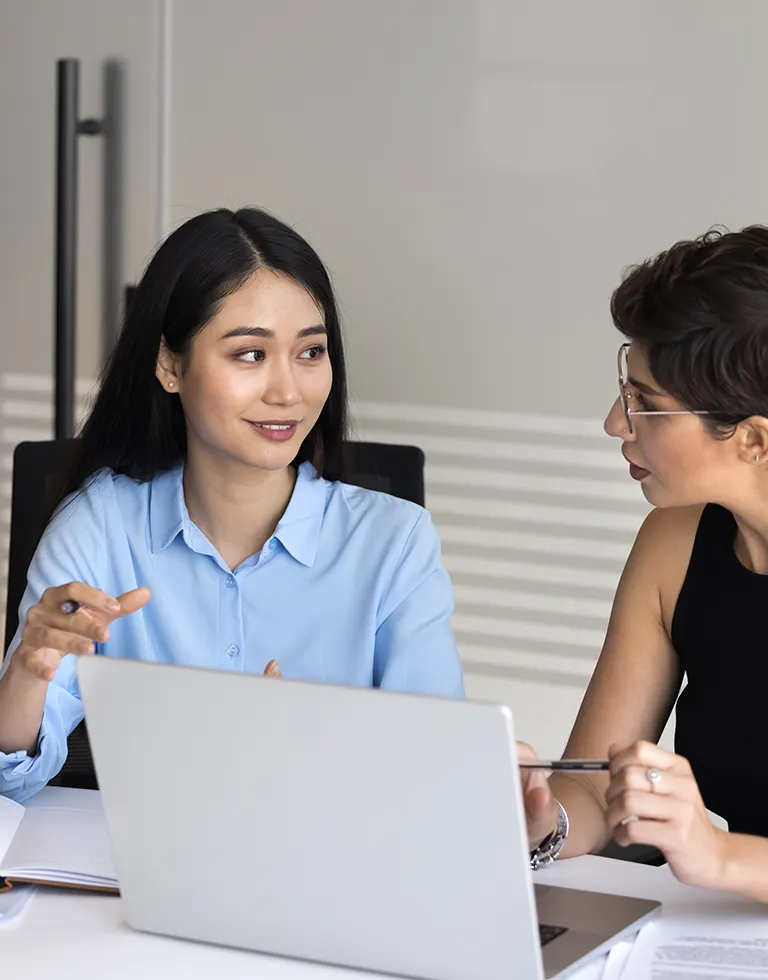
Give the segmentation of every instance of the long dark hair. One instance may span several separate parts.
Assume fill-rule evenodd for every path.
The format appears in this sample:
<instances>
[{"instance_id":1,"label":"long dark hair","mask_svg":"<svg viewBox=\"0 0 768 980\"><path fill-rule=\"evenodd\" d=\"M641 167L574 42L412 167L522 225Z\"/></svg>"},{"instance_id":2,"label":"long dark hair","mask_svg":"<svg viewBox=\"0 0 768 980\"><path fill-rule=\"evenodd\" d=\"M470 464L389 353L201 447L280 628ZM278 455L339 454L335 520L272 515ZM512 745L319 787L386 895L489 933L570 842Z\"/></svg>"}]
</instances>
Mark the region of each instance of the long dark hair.
<instances>
[{"instance_id":1,"label":"long dark hair","mask_svg":"<svg viewBox=\"0 0 768 980\"><path fill-rule=\"evenodd\" d=\"M307 290L322 311L327 332L328 351L333 373L331 392L315 425L304 441L293 465L310 460L318 473L335 480L341 478L343 442L347 423L347 386L338 311L328 274L316 252L298 233L265 211L246 207L235 212L223 208L201 214L184 223L163 242L149 264L135 292L121 334L100 379L100 386L91 412L75 442L73 464L57 492L52 509L103 467L145 483L186 458L186 426L180 399L163 390L154 373L162 338L173 353L186 354L195 335L216 314L223 299L238 289L260 268L284 274Z\"/></svg>"}]
</instances>

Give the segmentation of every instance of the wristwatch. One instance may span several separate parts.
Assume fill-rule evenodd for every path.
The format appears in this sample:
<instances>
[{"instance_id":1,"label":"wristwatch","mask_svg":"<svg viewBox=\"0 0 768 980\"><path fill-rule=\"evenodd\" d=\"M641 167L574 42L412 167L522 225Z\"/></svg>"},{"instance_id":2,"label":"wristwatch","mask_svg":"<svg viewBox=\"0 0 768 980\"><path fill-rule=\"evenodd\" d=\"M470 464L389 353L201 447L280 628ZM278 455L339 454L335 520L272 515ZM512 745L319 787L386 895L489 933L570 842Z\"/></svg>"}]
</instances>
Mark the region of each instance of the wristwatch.
<instances>
[{"instance_id":1,"label":"wristwatch","mask_svg":"<svg viewBox=\"0 0 768 980\"><path fill-rule=\"evenodd\" d=\"M552 863L556 859L565 843L569 832L569 822L567 812L558 800L558 819L556 829L546 837L540 843L530 854L530 867L534 872Z\"/></svg>"}]
</instances>

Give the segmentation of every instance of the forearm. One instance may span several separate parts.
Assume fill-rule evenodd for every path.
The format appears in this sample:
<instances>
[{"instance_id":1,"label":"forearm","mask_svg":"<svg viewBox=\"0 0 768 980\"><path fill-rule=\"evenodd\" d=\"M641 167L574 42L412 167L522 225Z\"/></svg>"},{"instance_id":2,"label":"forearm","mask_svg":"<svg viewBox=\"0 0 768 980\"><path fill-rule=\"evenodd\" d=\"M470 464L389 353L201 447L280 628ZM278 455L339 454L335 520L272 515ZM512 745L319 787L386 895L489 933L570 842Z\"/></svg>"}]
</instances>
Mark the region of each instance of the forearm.
<instances>
[{"instance_id":1,"label":"forearm","mask_svg":"<svg viewBox=\"0 0 768 980\"><path fill-rule=\"evenodd\" d=\"M740 894L748 898L762 902L768 902L768 839L755 836L739 834L730 834L724 831L718 831L723 848L724 854L721 879L712 883L712 887Z\"/></svg>"},{"instance_id":2,"label":"forearm","mask_svg":"<svg viewBox=\"0 0 768 980\"><path fill-rule=\"evenodd\" d=\"M0 753L11 753L25 749L30 755L36 754L38 737L42 720L48 686L48 682L32 675L22 668L15 667L12 659L6 672L0 680Z\"/></svg>"},{"instance_id":3,"label":"forearm","mask_svg":"<svg viewBox=\"0 0 768 980\"><path fill-rule=\"evenodd\" d=\"M549 781L550 788L555 797L567 811L570 827L569 835L562 852L562 857L572 857L601 851L609 841L609 834L605 819L606 805L602 793L590 780L589 776L561 773L554 774Z\"/></svg>"}]
</instances>

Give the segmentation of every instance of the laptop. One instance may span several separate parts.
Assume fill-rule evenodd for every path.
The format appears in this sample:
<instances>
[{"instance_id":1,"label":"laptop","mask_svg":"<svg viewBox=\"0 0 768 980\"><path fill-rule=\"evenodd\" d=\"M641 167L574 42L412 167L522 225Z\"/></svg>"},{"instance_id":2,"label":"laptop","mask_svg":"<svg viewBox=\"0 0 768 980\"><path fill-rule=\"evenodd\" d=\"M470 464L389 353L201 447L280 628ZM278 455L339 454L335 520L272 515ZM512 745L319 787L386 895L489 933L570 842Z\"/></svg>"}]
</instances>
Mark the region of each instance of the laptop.
<instances>
[{"instance_id":1,"label":"laptop","mask_svg":"<svg viewBox=\"0 0 768 980\"><path fill-rule=\"evenodd\" d=\"M524 816L510 710L501 706L110 658L78 658L78 673L94 760L113 848L127 922L136 929L286 956L428 980L533 980L562 977L638 927L659 908L659 903L552 887L535 888L528 863Z\"/></svg>"}]
</instances>

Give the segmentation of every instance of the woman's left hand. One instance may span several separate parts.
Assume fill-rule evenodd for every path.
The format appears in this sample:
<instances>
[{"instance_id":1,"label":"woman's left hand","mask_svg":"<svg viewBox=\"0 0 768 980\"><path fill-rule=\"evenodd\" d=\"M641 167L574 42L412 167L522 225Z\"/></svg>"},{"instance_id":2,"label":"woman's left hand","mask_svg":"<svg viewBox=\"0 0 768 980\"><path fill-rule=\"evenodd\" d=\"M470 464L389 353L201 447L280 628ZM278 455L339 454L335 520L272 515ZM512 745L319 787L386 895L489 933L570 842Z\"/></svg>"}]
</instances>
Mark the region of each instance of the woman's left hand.
<instances>
[{"instance_id":1,"label":"woman's left hand","mask_svg":"<svg viewBox=\"0 0 768 980\"><path fill-rule=\"evenodd\" d=\"M640 844L653 846L662 851L676 877L687 884L713 888L723 887L728 834L712 825L690 766L686 759L668 752L649 742L638 742L624 750L615 745L609 749L611 780L606 794L608 826L615 840L621 845Z\"/></svg>"}]
</instances>

